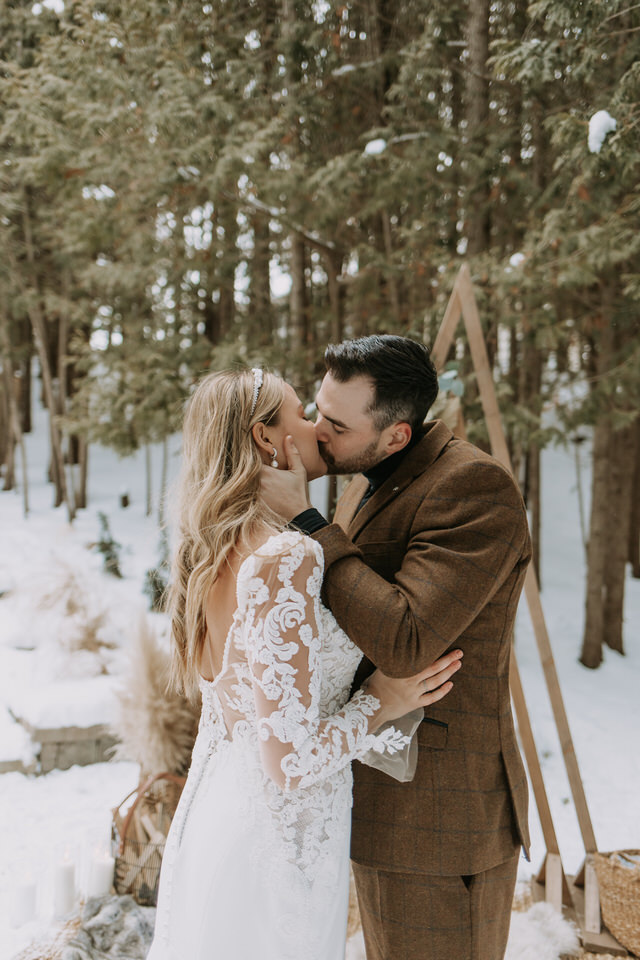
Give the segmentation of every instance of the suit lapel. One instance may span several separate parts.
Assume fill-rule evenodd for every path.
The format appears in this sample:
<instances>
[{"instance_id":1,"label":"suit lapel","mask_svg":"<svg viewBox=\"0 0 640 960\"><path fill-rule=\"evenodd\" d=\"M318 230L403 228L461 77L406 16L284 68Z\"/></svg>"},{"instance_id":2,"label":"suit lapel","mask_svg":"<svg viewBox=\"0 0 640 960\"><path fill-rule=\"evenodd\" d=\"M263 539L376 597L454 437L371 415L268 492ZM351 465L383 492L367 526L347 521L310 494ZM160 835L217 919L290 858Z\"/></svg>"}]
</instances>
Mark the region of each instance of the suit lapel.
<instances>
[{"instance_id":1,"label":"suit lapel","mask_svg":"<svg viewBox=\"0 0 640 960\"><path fill-rule=\"evenodd\" d=\"M358 474L351 480L338 502L334 517L334 522L341 526L346 533L368 485L366 478L362 474Z\"/></svg>"}]
</instances>

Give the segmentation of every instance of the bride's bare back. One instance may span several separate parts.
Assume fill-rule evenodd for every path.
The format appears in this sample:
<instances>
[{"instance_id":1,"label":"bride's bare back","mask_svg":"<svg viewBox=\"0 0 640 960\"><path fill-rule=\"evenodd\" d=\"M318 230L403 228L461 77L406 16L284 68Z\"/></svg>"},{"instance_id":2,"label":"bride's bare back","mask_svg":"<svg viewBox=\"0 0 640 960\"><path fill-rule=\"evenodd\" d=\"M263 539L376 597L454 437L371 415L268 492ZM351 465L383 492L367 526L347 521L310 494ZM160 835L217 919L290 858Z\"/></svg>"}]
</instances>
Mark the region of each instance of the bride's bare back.
<instances>
[{"instance_id":1,"label":"bride's bare back","mask_svg":"<svg viewBox=\"0 0 640 960\"><path fill-rule=\"evenodd\" d=\"M237 607L237 596L236 592L238 571L246 557L257 549L265 542L272 531L262 531L253 535L248 543L233 550L227 558L208 594L205 612L207 631L201 657L200 674L206 681L213 682L222 672L224 655L226 643Z\"/></svg>"}]
</instances>

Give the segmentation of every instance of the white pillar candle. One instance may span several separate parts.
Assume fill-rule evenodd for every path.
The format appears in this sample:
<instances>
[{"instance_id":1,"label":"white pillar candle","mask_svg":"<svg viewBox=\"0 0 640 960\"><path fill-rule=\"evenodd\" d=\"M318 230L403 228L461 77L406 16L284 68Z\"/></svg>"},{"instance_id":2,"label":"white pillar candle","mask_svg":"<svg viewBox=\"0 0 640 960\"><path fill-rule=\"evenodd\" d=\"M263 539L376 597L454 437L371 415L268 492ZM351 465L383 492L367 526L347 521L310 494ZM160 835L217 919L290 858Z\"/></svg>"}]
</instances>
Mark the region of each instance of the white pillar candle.
<instances>
[{"instance_id":1,"label":"white pillar candle","mask_svg":"<svg viewBox=\"0 0 640 960\"><path fill-rule=\"evenodd\" d=\"M72 860L69 852L65 851L63 859L55 864L53 873L54 893L54 912L57 917L64 916L72 911L75 903L76 895L76 887L75 864Z\"/></svg>"},{"instance_id":2,"label":"white pillar candle","mask_svg":"<svg viewBox=\"0 0 640 960\"><path fill-rule=\"evenodd\" d=\"M11 920L12 926L17 927L22 925L35 919L36 915L36 882L32 877L28 876L17 881L13 889L13 897L11 915Z\"/></svg>"},{"instance_id":3,"label":"white pillar candle","mask_svg":"<svg viewBox=\"0 0 640 960\"><path fill-rule=\"evenodd\" d=\"M87 897L97 897L104 896L110 893L113 885L115 862L114 858L105 852L95 853L92 859L90 865L87 889Z\"/></svg>"}]
</instances>

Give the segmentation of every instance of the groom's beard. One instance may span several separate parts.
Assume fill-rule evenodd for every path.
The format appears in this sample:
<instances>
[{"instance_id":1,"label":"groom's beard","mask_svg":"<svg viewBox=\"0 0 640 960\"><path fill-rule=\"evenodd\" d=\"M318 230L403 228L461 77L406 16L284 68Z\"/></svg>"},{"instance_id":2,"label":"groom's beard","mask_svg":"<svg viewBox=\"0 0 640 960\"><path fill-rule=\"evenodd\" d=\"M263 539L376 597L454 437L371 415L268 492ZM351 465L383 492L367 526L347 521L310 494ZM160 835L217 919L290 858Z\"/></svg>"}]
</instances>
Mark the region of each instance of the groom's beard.
<instances>
[{"instance_id":1,"label":"groom's beard","mask_svg":"<svg viewBox=\"0 0 640 960\"><path fill-rule=\"evenodd\" d=\"M355 474L364 472L372 468L383 459L378 452L378 440L376 439L370 443L367 447L358 454L346 459L337 462L328 451L325 444L321 442L318 443L320 454L327 465L329 474L336 475Z\"/></svg>"}]
</instances>

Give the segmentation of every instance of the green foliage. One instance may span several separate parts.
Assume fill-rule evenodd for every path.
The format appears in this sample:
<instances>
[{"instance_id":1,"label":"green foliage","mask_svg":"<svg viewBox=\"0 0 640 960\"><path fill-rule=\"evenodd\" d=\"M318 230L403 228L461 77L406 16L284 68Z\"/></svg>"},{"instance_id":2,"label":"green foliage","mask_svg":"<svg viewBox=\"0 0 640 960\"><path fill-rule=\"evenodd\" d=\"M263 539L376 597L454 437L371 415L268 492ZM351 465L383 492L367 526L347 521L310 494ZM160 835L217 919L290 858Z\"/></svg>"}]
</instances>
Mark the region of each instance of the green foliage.
<instances>
[{"instance_id":1,"label":"green foliage","mask_svg":"<svg viewBox=\"0 0 640 960\"><path fill-rule=\"evenodd\" d=\"M128 453L175 430L190 386L204 370L241 362L262 361L293 379L307 400L321 371L322 345L335 337L387 330L433 340L462 259L470 260L504 415L514 444L547 443L551 435L539 425L543 408L568 382L588 382L588 395L565 410L567 424L622 418L637 404L638 346L636 308L640 295L638 214L640 11L622 0L501 1L490 4L488 64L470 65L472 0L404 0L395 4L275 4L273 0L124 4L110 0L74 0L60 16L25 3L2 6L0 17L0 241L11 255L0 264L0 311L9 325L12 350L20 350L28 305L42 304L54 355L62 317L69 328L62 363L71 380L62 420L65 428ZM482 415L462 337L457 353L466 415L480 436ZM606 108L618 122L598 153L588 152L589 118ZM299 303L270 289L269 275L277 263L282 273L301 277ZM487 120L477 131L471 107L473 78L483 81ZM607 323L617 325L611 356L601 362ZM546 376L536 386L525 375L535 354ZM469 240L482 220L484 241L469 257ZM293 258L301 238L303 263Z\"/></svg>"},{"instance_id":2,"label":"green foliage","mask_svg":"<svg viewBox=\"0 0 640 960\"><path fill-rule=\"evenodd\" d=\"M120 560L119 555L122 545L115 541L110 530L108 516L103 512L98 512L98 518L100 522L100 539L92 545L95 550L102 554L104 563L104 571L118 578L122 578L122 574L120 570Z\"/></svg>"}]
</instances>

